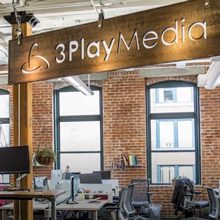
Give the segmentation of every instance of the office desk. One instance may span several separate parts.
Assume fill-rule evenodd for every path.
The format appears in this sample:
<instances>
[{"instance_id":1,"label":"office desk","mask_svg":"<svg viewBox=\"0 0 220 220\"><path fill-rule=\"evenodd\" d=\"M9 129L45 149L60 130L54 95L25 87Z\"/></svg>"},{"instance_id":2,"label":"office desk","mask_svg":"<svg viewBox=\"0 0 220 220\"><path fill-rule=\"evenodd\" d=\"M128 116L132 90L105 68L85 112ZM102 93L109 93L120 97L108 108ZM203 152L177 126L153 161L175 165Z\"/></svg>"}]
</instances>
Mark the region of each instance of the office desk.
<instances>
[{"instance_id":1,"label":"office desk","mask_svg":"<svg viewBox=\"0 0 220 220\"><path fill-rule=\"evenodd\" d=\"M2 210L2 220L7 219L7 212L8 210L12 210L14 209L14 205L15 204L11 203L0 207L0 210ZM41 210L39 211L44 211L49 208L49 204L37 202L33 202L33 210L37 211Z\"/></svg>"},{"instance_id":2,"label":"office desk","mask_svg":"<svg viewBox=\"0 0 220 220\"><path fill-rule=\"evenodd\" d=\"M105 200L101 200L97 203L91 203L87 202L90 200L84 200L82 201L78 201L78 204L67 204L63 203L57 206L56 209L57 210L66 211L64 210L75 211L87 211L92 213L92 220L97 220L98 218L98 210L99 210L109 201Z\"/></svg>"},{"instance_id":3,"label":"office desk","mask_svg":"<svg viewBox=\"0 0 220 220\"><path fill-rule=\"evenodd\" d=\"M56 220L56 198L60 195L64 194L66 192L63 190L49 190L45 191L0 191L0 199L11 200L31 200L34 198L43 198L48 199L51 203L51 220Z\"/></svg>"}]
</instances>

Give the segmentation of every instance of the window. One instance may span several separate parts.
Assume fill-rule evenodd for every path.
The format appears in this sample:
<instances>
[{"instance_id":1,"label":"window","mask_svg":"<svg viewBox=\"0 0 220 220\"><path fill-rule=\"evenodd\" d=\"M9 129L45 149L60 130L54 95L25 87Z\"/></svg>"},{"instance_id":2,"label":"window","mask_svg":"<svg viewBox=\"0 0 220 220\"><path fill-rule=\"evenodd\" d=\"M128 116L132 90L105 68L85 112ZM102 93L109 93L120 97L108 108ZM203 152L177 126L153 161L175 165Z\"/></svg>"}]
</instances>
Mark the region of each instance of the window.
<instances>
[{"instance_id":1,"label":"window","mask_svg":"<svg viewBox=\"0 0 220 220\"><path fill-rule=\"evenodd\" d=\"M148 175L154 184L168 184L172 182L172 179L178 176L185 176L191 179L196 183L200 183L200 163L199 132L198 97L198 92L196 86L191 83L169 81L153 85L148 88L148 132Z\"/></svg>"},{"instance_id":2,"label":"window","mask_svg":"<svg viewBox=\"0 0 220 220\"><path fill-rule=\"evenodd\" d=\"M4 90L1 90L0 88L0 107L1 105L0 112L0 147L5 147L9 146L10 142L10 122L9 103L9 92ZM9 175L0 175L0 183L9 183Z\"/></svg>"},{"instance_id":3,"label":"window","mask_svg":"<svg viewBox=\"0 0 220 220\"><path fill-rule=\"evenodd\" d=\"M158 174L157 179L157 183L165 184L172 183L172 179L173 179L176 177L183 176L181 177L186 176L191 179L193 180L195 178L194 175L194 165L158 165L157 168L157 172Z\"/></svg>"},{"instance_id":4,"label":"window","mask_svg":"<svg viewBox=\"0 0 220 220\"><path fill-rule=\"evenodd\" d=\"M96 87L91 87L95 94L91 96L86 96L72 87L67 87L56 91L55 97L56 101L55 117L56 125L55 139L56 143L57 160L56 167L65 171L65 167L69 165L72 172L91 172L95 170L101 170L103 166L102 135L102 120L101 97L101 91Z\"/></svg>"}]
</instances>

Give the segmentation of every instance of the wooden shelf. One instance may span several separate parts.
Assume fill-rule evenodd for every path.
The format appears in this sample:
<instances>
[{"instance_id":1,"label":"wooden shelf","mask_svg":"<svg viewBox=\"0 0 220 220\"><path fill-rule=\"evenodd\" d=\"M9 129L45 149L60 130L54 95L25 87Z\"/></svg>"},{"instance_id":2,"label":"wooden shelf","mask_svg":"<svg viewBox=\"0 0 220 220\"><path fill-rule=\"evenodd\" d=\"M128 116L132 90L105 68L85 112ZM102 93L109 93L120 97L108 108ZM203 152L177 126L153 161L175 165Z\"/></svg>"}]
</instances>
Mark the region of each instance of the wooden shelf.
<instances>
[{"instance_id":1,"label":"wooden shelf","mask_svg":"<svg viewBox=\"0 0 220 220\"><path fill-rule=\"evenodd\" d=\"M120 167L116 168L112 168L110 169L114 171L115 170L122 170L122 171L127 169L128 168L138 168L142 167L142 164L137 164L139 165L127 165L126 164L125 169L124 169Z\"/></svg>"},{"instance_id":2,"label":"wooden shelf","mask_svg":"<svg viewBox=\"0 0 220 220\"><path fill-rule=\"evenodd\" d=\"M140 164L136 164L138 165L128 165L125 167L142 167L142 165Z\"/></svg>"}]
</instances>

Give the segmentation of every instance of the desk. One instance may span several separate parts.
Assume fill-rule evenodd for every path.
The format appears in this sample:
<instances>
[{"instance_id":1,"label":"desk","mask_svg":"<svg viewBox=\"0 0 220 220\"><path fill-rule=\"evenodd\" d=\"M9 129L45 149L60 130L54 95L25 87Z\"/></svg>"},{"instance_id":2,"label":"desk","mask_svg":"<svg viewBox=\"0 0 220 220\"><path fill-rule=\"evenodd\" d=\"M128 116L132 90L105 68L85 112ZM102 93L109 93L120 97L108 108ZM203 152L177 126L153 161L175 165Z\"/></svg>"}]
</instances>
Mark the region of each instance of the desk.
<instances>
[{"instance_id":1,"label":"desk","mask_svg":"<svg viewBox=\"0 0 220 220\"><path fill-rule=\"evenodd\" d=\"M7 212L8 210L12 210L14 209L14 205L15 204L11 203L0 207L0 210L2 210L2 220L7 219ZM49 204L36 202L33 202L33 210L37 211L41 210L44 211L49 208Z\"/></svg>"},{"instance_id":2,"label":"desk","mask_svg":"<svg viewBox=\"0 0 220 220\"><path fill-rule=\"evenodd\" d=\"M48 199L51 203L51 220L56 220L56 198L60 195L64 194L66 192L63 190L49 190L45 191L0 191L0 199L17 200L31 200L34 198L43 198Z\"/></svg>"},{"instance_id":3,"label":"desk","mask_svg":"<svg viewBox=\"0 0 220 220\"><path fill-rule=\"evenodd\" d=\"M98 218L98 210L99 210L109 201L105 200L100 200L99 202L95 203L89 203L89 200L84 200L82 201L78 201L78 204L67 204L63 203L57 206L56 209L57 210L66 211L64 210L75 211L87 211L92 213L92 220L97 220Z\"/></svg>"},{"instance_id":4,"label":"desk","mask_svg":"<svg viewBox=\"0 0 220 220\"><path fill-rule=\"evenodd\" d=\"M183 220L209 220L207 219L196 217L191 217L182 219Z\"/></svg>"}]
</instances>

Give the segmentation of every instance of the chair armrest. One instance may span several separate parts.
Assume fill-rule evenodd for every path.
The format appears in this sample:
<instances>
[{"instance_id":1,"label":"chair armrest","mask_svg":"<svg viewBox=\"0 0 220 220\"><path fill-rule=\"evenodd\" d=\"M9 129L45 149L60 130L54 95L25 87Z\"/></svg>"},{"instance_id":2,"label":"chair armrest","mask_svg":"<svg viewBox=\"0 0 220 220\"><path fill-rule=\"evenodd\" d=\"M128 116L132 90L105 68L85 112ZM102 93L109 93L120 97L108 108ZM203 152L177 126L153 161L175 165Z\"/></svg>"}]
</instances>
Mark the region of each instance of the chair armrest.
<instances>
[{"instance_id":1,"label":"chair armrest","mask_svg":"<svg viewBox=\"0 0 220 220\"><path fill-rule=\"evenodd\" d=\"M119 210L121 208L117 207L106 207L105 206L106 210L110 211L114 210L112 211L116 210Z\"/></svg>"},{"instance_id":2,"label":"chair armrest","mask_svg":"<svg viewBox=\"0 0 220 220\"><path fill-rule=\"evenodd\" d=\"M145 207L149 207L149 202L145 201L142 202L134 201L133 200L132 205L136 208L140 208L144 206Z\"/></svg>"}]
</instances>

